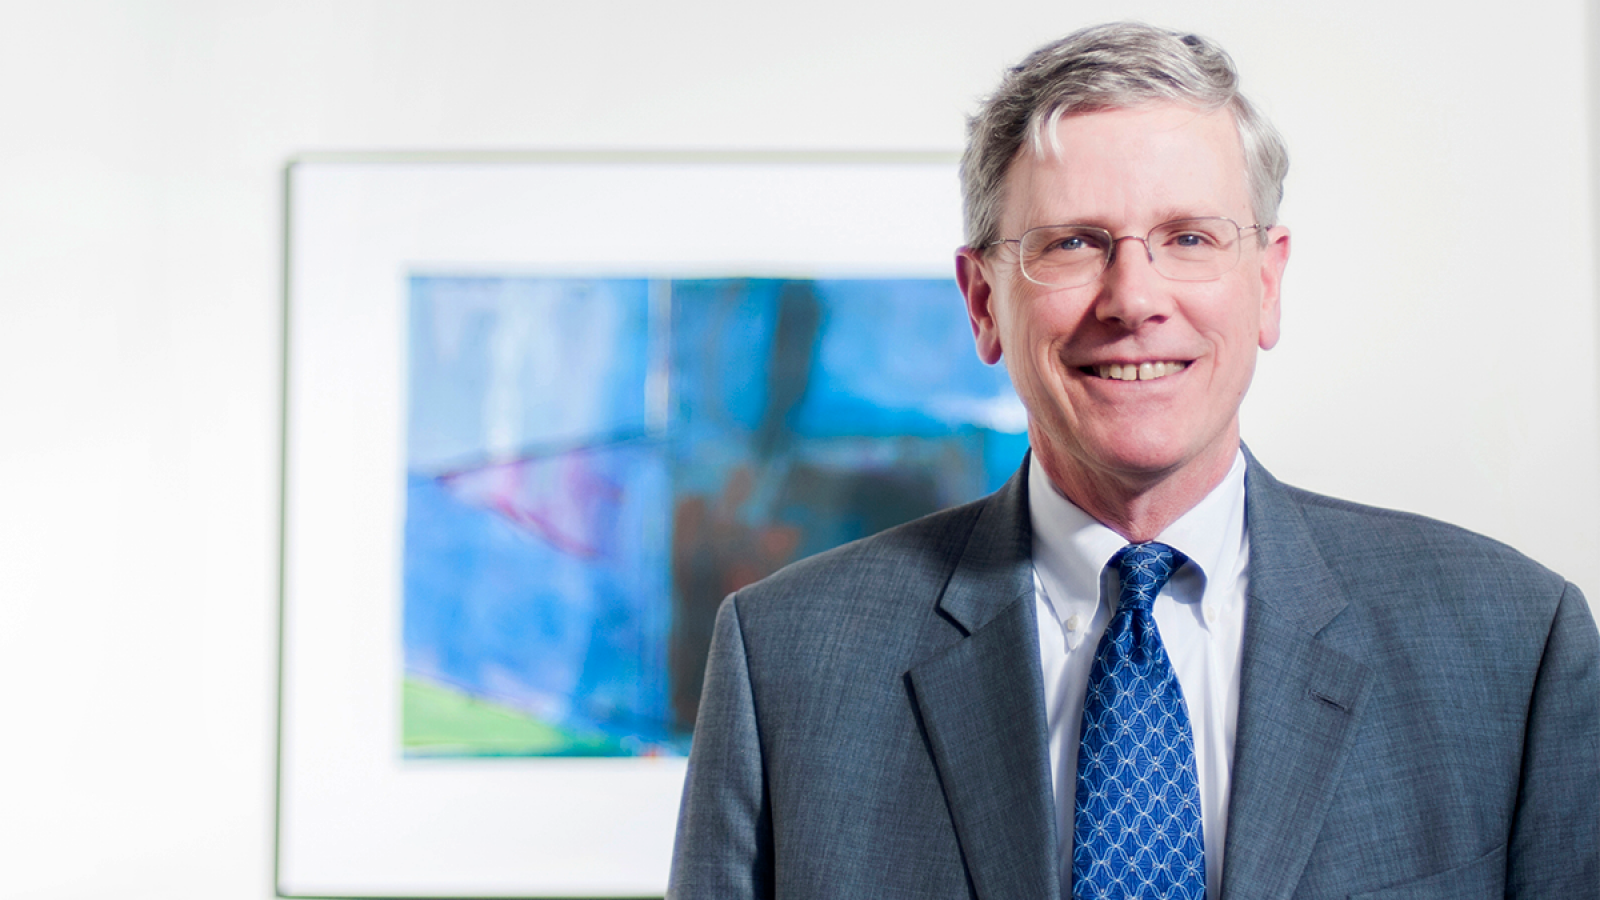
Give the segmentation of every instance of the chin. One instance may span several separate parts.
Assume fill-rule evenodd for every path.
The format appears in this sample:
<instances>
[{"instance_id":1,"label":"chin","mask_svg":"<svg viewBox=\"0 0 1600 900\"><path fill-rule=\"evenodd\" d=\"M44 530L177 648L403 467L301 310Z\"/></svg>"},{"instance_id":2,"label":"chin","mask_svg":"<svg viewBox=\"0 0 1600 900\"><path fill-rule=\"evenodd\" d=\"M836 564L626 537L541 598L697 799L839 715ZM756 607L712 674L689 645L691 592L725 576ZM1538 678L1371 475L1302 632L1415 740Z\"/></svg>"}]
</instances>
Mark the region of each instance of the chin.
<instances>
[{"instance_id":1,"label":"chin","mask_svg":"<svg viewBox=\"0 0 1600 900\"><path fill-rule=\"evenodd\" d=\"M1180 465L1193 451L1180 436L1160 427L1148 427L1147 423L1137 422L1124 425L1106 424L1099 435L1088 434L1082 446L1086 456L1099 460L1107 467L1132 471L1160 472Z\"/></svg>"},{"instance_id":2,"label":"chin","mask_svg":"<svg viewBox=\"0 0 1600 900\"><path fill-rule=\"evenodd\" d=\"M1153 449L1141 452L1132 452L1124 449L1119 452L1104 453L1099 456L1103 468L1129 476L1157 479L1181 469L1185 461L1182 455Z\"/></svg>"}]
</instances>

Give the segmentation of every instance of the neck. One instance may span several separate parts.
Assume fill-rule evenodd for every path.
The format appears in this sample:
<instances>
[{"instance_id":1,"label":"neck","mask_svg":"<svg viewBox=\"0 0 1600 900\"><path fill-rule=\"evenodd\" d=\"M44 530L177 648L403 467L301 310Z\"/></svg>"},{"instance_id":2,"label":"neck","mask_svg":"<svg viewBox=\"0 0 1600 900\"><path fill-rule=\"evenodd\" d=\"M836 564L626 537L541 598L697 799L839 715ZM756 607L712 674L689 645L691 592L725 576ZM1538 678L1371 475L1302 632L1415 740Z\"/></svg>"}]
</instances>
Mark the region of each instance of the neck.
<instances>
[{"instance_id":1,"label":"neck","mask_svg":"<svg viewBox=\"0 0 1600 900\"><path fill-rule=\"evenodd\" d=\"M1083 466L1067 465L1047 452L1039 456L1040 463L1055 490L1075 505L1131 543L1153 541L1176 520L1199 504L1226 476L1233 464L1237 448L1236 442L1228 454L1216 454L1215 459L1197 460L1179 470L1157 474L1095 472Z\"/></svg>"}]
</instances>

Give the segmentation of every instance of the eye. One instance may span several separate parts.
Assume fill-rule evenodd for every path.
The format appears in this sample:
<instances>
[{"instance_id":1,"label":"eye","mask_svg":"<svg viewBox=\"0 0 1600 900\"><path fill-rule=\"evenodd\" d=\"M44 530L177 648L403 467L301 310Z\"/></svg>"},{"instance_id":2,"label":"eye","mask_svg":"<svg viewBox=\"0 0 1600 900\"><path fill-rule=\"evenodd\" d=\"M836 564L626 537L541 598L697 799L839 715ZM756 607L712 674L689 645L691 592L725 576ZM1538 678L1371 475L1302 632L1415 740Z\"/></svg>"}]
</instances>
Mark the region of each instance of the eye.
<instances>
[{"instance_id":1,"label":"eye","mask_svg":"<svg viewBox=\"0 0 1600 900\"><path fill-rule=\"evenodd\" d=\"M1221 218L1192 218L1171 221L1152 232L1152 241L1172 252L1185 254L1217 252L1229 247L1237 237L1237 227L1229 220Z\"/></svg>"},{"instance_id":2,"label":"eye","mask_svg":"<svg viewBox=\"0 0 1600 900\"><path fill-rule=\"evenodd\" d=\"M1034 228L1024 233L1020 247L1020 262L1023 275L1036 283L1054 286L1080 285L1092 280L1107 261L1111 235L1093 226L1065 225Z\"/></svg>"},{"instance_id":3,"label":"eye","mask_svg":"<svg viewBox=\"0 0 1600 900\"><path fill-rule=\"evenodd\" d=\"M1094 232L1074 229L1065 229L1040 235L1043 239L1041 247L1042 252L1061 255L1094 254L1103 253L1107 242L1104 237Z\"/></svg>"},{"instance_id":4,"label":"eye","mask_svg":"<svg viewBox=\"0 0 1600 900\"><path fill-rule=\"evenodd\" d=\"M1168 241L1170 245L1181 248L1200 248L1217 245L1217 239L1211 235L1194 231L1186 231L1172 235Z\"/></svg>"}]
</instances>

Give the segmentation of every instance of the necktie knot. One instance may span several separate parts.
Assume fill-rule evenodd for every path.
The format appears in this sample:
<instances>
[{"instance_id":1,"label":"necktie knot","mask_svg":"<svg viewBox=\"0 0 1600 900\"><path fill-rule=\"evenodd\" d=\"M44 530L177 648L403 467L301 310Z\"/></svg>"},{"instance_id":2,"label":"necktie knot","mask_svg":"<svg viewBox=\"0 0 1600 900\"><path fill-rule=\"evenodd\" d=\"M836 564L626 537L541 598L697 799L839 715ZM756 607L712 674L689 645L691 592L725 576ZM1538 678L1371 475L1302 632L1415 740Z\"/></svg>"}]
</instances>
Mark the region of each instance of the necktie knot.
<instances>
[{"instance_id":1,"label":"necktie knot","mask_svg":"<svg viewBox=\"0 0 1600 900\"><path fill-rule=\"evenodd\" d=\"M1157 542L1145 542L1126 546L1113 557L1112 562L1117 566L1121 583L1118 612L1131 609L1148 611L1157 595L1173 574L1187 559L1182 553L1167 545Z\"/></svg>"}]
</instances>

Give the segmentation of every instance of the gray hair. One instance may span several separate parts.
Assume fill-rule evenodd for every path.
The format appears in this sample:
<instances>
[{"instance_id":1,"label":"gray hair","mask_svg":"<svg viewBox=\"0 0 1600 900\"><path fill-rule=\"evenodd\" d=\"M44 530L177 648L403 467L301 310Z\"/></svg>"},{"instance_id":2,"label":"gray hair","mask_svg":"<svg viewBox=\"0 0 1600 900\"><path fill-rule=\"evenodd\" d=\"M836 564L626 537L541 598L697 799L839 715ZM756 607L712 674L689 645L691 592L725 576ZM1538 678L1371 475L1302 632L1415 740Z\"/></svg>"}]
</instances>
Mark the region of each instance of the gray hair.
<instances>
[{"instance_id":1,"label":"gray hair","mask_svg":"<svg viewBox=\"0 0 1600 900\"><path fill-rule=\"evenodd\" d=\"M1220 47L1203 37L1158 29L1138 23L1115 23L1085 28L1037 50L1007 72L1000 85L968 122L968 143L960 165L967 245L978 250L997 239L1006 175L1026 140L1037 154L1055 147L1056 126L1065 115L1130 108L1161 102L1178 102L1206 112L1227 108L1233 113L1244 153L1252 210L1259 225L1275 225L1288 163L1287 150L1278 132L1238 90L1238 74L1229 55Z\"/></svg>"}]
</instances>

